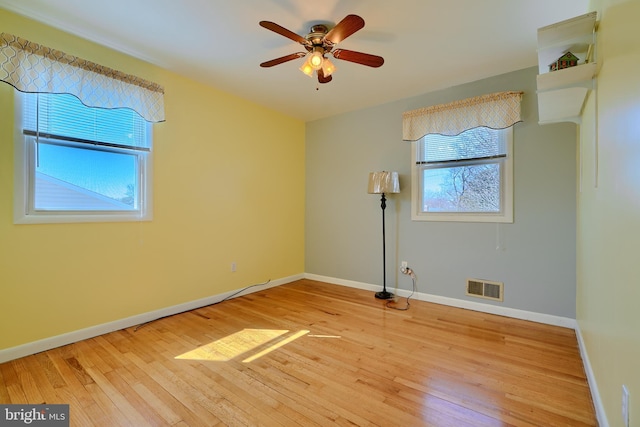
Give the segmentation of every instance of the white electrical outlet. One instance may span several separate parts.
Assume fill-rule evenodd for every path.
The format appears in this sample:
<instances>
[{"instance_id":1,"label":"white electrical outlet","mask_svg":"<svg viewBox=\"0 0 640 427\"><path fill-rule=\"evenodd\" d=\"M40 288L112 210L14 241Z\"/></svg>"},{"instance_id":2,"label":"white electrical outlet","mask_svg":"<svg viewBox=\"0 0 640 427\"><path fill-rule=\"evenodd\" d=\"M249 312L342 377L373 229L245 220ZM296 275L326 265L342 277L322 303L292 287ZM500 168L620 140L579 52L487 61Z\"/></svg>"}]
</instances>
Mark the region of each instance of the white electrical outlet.
<instances>
[{"instance_id":1,"label":"white electrical outlet","mask_svg":"<svg viewBox=\"0 0 640 427\"><path fill-rule=\"evenodd\" d=\"M402 261L401 264L400 272L403 274L407 274L408 264L406 261Z\"/></svg>"},{"instance_id":2,"label":"white electrical outlet","mask_svg":"<svg viewBox=\"0 0 640 427\"><path fill-rule=\"evenodd\" d=\"M237 267L236 262L232 262L231 265L231 272L236 272Z\"/></svg>"},{"instance_id":3,"label":"white electrical outlet","mask_svg":"<svg viewBox=\"0 0 640 427\"><path fill-rule=\"evenodd\" d=\"M625 427L629 427L629 393L627 387L624 385L622 385L622 414L624 425Z\"/></svg>"}]
</instances>

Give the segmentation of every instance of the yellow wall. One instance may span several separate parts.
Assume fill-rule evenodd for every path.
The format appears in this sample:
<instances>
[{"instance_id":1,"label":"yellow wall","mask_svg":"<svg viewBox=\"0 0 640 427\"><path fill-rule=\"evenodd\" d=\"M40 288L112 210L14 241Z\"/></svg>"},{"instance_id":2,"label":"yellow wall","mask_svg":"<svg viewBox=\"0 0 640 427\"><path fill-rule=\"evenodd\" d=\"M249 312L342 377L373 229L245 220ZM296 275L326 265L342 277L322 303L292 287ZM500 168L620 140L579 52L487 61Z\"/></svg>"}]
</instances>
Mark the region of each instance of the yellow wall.
<instances>
[{"instance_id":1,"label":"yellow wall","mask_svg":"<svg viewBox=\"0 0 640 427\"><path fill-rule=\"evenodd\" d=\"M640 426L640 272L640 251L638 247L640 236L640 25L640 0L597 0L591 9L599 11L599 21L597 59L600 68L597 80L597 91L589 96L581 126L582 190L578 195L577 317L610 426L623 426L621 411L622 384L626 384L630 393L630 426Z\"/></svg>"},{"instance_id":2,"label":"yellow wall","mask_svg":"<svg viewBox=\"0 0 640 427\"><path fill-rule=\"evenodd\" d=\"M89 60L157 82L165 87L166 122L154 125L154 220L149 222L126 223L13 225L13 87L0 83L0 350L57 335L241 288L247 285L304 273L304 123L141 61L0 9L0 29ZM231 272L231 262L237 262L237 272Z\"/></svg>"}]
</instances>

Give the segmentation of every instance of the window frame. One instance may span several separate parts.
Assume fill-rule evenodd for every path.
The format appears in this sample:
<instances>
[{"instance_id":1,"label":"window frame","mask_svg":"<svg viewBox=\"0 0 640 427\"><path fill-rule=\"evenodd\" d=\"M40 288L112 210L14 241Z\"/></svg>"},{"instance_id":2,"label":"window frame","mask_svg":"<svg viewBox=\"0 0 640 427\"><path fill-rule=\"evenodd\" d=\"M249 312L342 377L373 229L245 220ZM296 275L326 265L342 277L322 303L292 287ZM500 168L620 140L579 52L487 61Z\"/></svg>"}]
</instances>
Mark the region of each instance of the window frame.
<instances>
[{"instance_id":1,"label":"window frame","mask_svg":"<svg viewBox=\"0 0 640 427\"><path fill-rule=\"evenodd\" d=\"M489 162L497 161L502 164L502 169L500 186L502 207L501 212L422 212L422 193L423 189L422 170L428 167L423 164L417 164L419 146L422 142L422 138L416 141L412 141L411 154L412 186L411 199L412 209L411 220L416 221L463 222L509 223L513 223L513 126L505 129L506 156L499 159L489 160ZM461 162L458 165L475 165L486 164L488 160L481 159Z\"/></svg>"},{"instance_id":2,"label":"window frame","mask_svg":"<svg viewBox=\"0 0 640 427\"><path fill-rule=\"evenodd\" d=\"M65 210L34 210L35 182L35 136L23 133L25 92L14 91L14 224L70 223L101 222L120 222L149 221L153 219L153 196L152 179L153 151L152 147L153 139L152 131L153 127L151 123L146 122L149 151L123 150L128 153L135 154L138 160L138 176L140 200L139 209L122 211L116 210L93 210L89 211ZM91 146L91 149L109 152L118 151L108 147ZM75 144L61 142L63 145L72 146Z\"/></svg>"}]
</instances>

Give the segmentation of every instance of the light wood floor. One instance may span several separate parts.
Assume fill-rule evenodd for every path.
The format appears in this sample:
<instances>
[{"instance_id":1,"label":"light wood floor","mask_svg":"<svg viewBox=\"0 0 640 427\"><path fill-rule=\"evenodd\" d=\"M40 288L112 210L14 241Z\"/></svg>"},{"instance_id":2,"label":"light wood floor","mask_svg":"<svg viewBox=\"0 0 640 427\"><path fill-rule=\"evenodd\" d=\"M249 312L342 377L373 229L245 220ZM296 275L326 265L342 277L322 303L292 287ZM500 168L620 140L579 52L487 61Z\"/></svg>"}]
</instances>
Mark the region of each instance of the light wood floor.
<instances>
[{"instance_id":1,"label":"light wood floor","mask_svg":"<svg viewBox=\"0 0 640 427\"><path fill-rule=\"evenodd\" d=\"M540 426L596 426L594 410L573 330L468 311L414 300L407 312L389 309L370 292L307 280L302 280L157 321L138 328L130 328L2 364L0 364L0 403L69 403L71 426L298 426Z\"/></svg>"}]
</instances>

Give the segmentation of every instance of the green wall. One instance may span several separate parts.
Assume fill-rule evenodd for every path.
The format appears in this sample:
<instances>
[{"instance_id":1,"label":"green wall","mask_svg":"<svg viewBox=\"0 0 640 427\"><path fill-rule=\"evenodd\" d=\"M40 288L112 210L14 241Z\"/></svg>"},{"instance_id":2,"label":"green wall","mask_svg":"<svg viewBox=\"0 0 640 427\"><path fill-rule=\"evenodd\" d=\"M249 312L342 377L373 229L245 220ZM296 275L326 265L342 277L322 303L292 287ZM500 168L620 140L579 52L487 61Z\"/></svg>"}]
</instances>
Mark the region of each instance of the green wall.
<instances>
[{"instance_id":1,"label":"green wall","mask_svg":"<svg viewBox=\"0 0 640 427\"><path fill-rule=\"evenodd\" d=\"M306 197L306 273L369 284L382 285L381 210L379 196L367 194L368 172L382 170L394 170L400 173L401 193L389 196L386 212L387 254L387 286L409 290L412 284L408 277L398 274L401 261L407 261L416 273L418 291L426 294L575 319L575 304L576 128L575 124L538 125L536 86L537 66L378 106L308 123L306 133L307 192ZM522 122L514 126L514 224L430 222L411 221L411 144L402 141L402 112L501 91L524 91L522 106ZM496 303L465 296L466 278L476 278L504 282L504 303Z\"/></svg>"}]
</instances>

